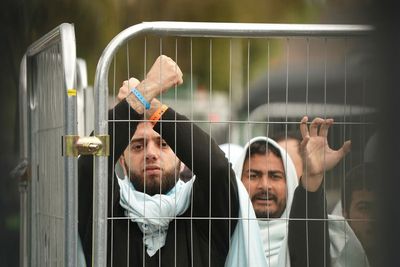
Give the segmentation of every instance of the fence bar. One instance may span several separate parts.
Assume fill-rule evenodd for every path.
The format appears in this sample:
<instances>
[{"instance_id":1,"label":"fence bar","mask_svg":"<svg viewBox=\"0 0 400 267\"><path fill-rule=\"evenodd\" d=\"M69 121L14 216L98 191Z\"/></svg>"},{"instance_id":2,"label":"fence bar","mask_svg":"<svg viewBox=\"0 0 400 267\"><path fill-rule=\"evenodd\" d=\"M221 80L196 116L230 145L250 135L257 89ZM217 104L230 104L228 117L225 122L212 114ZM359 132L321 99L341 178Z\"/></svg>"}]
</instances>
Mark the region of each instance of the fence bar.
<instances>
[{"instance_id":1,"label":"fence bar","mask_svg":"<svg viewBox=\"0 0 400 267\"><path fill-rule=\"evenodd\" d=\"M20 149L19 153L20 161L25 161L27 164L29 151L28 146L29 142L28 135L29 132L28 127L28 102L26 74L26 55L24 55L21 61L20 65L19 88L19 123L20 135L19 139ZM20 209L20 244L19 248L20 252L20 267L27 267L29 261L28 236L29 238L28 228L29 230L28 224L30 213L28 209L28 187L29 179L27 171L29 167L26 165L24 171L19 178Z\"/></svg>"},{"instance_id":2,"label":"fence bar","mask_svg":"<svg viewBox=\"0 0 400 267\"><path fill-rule=\"evenodd\" d=\"M72 157L64 157L65 169L65 183L66 187L65 202L65 226L65 266L70 267L77 266L78 229L78 200L78 195L77 164L77 159ZM65 85L67 90L76 90L75 86L76 68L76 53L74 28L72 25L64 24L60 26L63 60L65 75ZM66 127L65 131L66 135L72 135L77 133L77 126L76 122L77 118L77 109L76 96L70 96L67 91L67 97L64 98L67 111L65 113Z\"/></svg>"}]
</instances>

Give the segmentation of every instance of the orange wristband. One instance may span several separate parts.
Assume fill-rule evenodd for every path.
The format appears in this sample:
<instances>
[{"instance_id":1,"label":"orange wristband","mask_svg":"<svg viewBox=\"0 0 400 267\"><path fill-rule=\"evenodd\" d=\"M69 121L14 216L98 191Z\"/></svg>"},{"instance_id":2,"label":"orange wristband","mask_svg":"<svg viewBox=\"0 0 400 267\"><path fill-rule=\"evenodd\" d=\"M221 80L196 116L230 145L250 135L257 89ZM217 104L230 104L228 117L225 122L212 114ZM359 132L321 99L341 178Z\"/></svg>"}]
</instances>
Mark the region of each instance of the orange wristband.
<instances>
[{"instance_id":1,"label":"orange wristband","mask_svg":"<svg viewBox=\"0 0 400 267\"><path fill-rule=\"evenodd\" d=\"M153 126L154 128L154 126L165 112L168 108L168 106L163 104L163 105L160 106L152 115L149 119L150 123L151 122Z\"/></svg>"}]
</instances>

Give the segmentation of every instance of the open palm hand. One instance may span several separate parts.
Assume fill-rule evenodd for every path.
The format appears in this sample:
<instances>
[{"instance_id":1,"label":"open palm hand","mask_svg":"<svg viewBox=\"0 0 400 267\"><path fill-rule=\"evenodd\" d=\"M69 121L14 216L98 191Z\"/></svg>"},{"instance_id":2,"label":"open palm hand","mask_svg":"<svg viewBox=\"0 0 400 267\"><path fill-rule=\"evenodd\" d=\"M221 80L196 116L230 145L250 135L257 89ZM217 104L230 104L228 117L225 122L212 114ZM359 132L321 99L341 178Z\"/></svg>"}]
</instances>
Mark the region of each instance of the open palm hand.
<instances>
[{"instance_id":1,"label":"open palm hand","mask_svg":"<svg viewBox=\"0 0 400 267\"><path fill-rule=\"evenodd\" d=\"M309 191L316 191L321 184L324 176L324 172L330 170L337 165L337 164L350 150L351 142L347 141L337 150L330 149L327 138L329 128L333 123L333 119L329 119L315 118L308 127L307 123L309 118L305 116L301 121L300 130L302 135L301 150L304 168L304 174L301 181L304 187Z\"/></svg>"}]
</instances>

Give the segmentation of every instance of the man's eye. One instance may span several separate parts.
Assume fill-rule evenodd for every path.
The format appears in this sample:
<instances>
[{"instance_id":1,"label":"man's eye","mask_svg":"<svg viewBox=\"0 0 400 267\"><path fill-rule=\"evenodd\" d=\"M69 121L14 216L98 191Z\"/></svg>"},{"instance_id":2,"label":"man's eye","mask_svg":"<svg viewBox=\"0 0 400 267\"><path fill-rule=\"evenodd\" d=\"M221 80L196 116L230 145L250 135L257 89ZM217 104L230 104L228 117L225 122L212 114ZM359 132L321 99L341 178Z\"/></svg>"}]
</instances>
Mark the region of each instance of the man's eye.
<instances>
[{"instance_id":1,"label":"man's eye","mask_svg":"<svg viewBox=\"0 0 400 267\"><path fill-rule=\"evenodd\" d=\"M273 174L271 177L275 180L279 180L283 178L280 174Z\"/></svg>"},{"instance_id":2,"label":"man's eye","mask_svg":"<svg viewBox=\"0 0 400 267\"><path fill-rule=\"evenodd\" d=\"M131 147L131 149L135 151L139 151L143 149L143 144L135 143L137 144L132 144Z\"/></svg>"},{"instance_id":3,"label":"man's eye","mask_svg":"<svg viewBox=\"0 0 400 267\"><path fill-rule=\"evenodd\" d=\"M259 178L259 175L255 173L249 173L248 177L249 177L250 180L254 180Z\"/></svg>"},{"instance_id":4,"label":"man's eye","mask_svg":"<svg viewBox=\"0 0 400 267\"><path fill-rule=\"evenodd\" d=\"M162 147L168 147L168 144L164 141L162 141L161 144Z\"/></svg>"}]
</instances>

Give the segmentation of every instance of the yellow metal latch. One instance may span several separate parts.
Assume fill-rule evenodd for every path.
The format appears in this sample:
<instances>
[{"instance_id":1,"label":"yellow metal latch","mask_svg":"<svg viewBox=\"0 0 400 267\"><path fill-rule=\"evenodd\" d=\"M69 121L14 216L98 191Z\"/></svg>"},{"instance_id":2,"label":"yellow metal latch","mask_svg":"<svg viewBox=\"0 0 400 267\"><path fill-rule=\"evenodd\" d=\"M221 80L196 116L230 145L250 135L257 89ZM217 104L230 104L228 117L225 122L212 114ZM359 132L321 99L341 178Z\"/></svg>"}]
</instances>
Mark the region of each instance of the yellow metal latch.
<instances>
[{"instance_id":1,"label":"yellow metal latch","mask_svg":"<svg viewBox=\"0 0 400 267\"><path fill-rule=\"evenodd\" d=\"M76 135L67 135L63 137L63 156L72 156L76 157L79 155L86 155L105 156L109 156L109 135L104 135L90 136L80 137Z\"/></svg>"}]
</instances>

